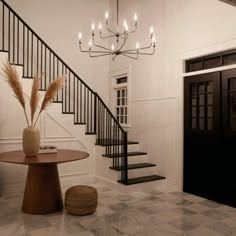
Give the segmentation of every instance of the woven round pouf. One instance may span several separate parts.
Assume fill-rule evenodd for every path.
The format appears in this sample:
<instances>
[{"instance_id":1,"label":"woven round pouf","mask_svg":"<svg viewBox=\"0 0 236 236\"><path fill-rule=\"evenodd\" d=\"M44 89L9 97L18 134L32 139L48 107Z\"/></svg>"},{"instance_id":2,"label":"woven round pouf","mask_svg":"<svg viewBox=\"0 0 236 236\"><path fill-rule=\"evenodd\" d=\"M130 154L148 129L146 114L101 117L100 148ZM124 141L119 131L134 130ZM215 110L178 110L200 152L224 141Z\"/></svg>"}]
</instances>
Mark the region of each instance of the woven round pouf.
<instances>
[{"instance_id":1,"label":"woven round pouf","mask_svg":"<svg viewBox=\"0 0 236 236\"><path fill-rule=\"evenodd\" d=\"M96 209L98 200L98 194L96 189L90 186L82 185L78 185L70 188L66 191L65 196L65 208L67 212L68 213L76 215L86 215L94 213Z\"/></svg>"}]
</instances>

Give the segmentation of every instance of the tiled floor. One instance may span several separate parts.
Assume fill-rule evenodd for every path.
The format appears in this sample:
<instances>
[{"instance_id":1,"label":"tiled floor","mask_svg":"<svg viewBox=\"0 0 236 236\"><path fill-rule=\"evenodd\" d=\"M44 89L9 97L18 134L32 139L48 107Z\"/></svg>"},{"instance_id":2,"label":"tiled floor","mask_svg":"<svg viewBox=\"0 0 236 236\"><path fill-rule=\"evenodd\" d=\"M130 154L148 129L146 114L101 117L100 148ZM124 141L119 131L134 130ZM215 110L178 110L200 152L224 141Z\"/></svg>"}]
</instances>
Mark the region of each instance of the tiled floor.
<instances>
[{"instance_id":1,"label":"tiled floor","mask_svg":"<svg viewBox=\"0 0 236 236\"><path fill-rule=\"evenodd\" d=\"M4 196L0 197L0 236L13 235L22 235L26 236L33 235L45 236L58 235L99 236L168 236L176 235L203 236L236 235L236 209L185 193L172 191L172 192L158 190L151 188L144 190L138 189L130 191L124 188L122 190L115 188L110 184L98 181L93 181L88 184L97 188L99 195L99 202L97 210L95 214L87 216L77 216L69 215L64 212L43 216L34 216L22 213L21 208L22 194Z\"/></svg>"}]
</instances>

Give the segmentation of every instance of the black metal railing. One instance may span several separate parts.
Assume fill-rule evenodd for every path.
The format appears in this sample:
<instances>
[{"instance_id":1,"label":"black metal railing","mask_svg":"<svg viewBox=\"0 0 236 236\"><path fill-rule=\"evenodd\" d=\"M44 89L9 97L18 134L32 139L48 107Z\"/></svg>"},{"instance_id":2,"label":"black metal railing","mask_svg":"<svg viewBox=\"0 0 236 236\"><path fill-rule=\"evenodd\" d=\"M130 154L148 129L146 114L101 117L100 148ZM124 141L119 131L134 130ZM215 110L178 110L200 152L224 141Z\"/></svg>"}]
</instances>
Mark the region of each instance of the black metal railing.
<instances>
[{"instance_id":1,"label":"black metal railing","mask_svg":"<svg viewBox=\"0 0 236 236\"><path fill-rule=\"evenodd\" d=\"M86 124L86 134L96 134L96 144L105 146L105 155L113 159L112 164L113 168L121 168L120 182L126 183L128 179L127 160L127 134L105 104L98 94L93 91L42 39L32 29L4 0L0 0L0 16L2 20L0 27L1 36L0 39L0 51L8 53L8 59L10 63L17 65L23 66L23 78L31 79L34 74L38 74L43 75L40 86L40 90L46 90L51 81L61 74L65 75L65 82L63 88L54 100L57 103L62 103L62 113L69 114L74 114L74 124Z\"/></svg>"}]
</instances>

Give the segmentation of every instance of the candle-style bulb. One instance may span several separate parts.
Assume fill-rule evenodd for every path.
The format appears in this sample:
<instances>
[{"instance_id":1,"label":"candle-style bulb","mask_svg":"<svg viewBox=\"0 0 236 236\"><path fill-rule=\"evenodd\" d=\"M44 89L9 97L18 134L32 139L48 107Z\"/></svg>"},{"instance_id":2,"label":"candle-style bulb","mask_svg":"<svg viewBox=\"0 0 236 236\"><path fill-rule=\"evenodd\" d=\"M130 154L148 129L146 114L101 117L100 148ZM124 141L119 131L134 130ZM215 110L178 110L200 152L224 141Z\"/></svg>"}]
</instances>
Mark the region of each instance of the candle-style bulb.
<instances>
[{"instance_id":1,"label":"candle-style bulb","mask_svg":"<svg viewBox=\"0 0 236 236\"><path fill-rule=\"evenodd\" d=\"M98 28L99 28L99 32L101 32L102 28L102 24L100 22Z\"/></svg>"},{"instance_id":2,"label":"candle-style bulb","mask_svg":"<svg viewBox=\"0 0 236 236\"><path fill-rule=\"evenodd\" d=\"M79 41L81 44L82 38L82 33L80 32L79 31L78 36Z\"/></svg>"},{"instance_id":3,"label":"candle-style bulb","mask_svg":"<svg viewBox=\"0 0 236 236\"><path fill-rule=\"evenodd\" d=\"M106 11L105 16L106 20L108 20L109 15L108 11Z\"/></svg>"},{"instance_id":4,"label":"candle-style bulb","mask_svg":"<svg viewBox=\"0 0 236 236\"><path fill-rule=\"evenodd\" d=\"M95 28L95 24L93 22L91 25L91 29L94 33Z\"/></svg>"},{"instance_id":5,"label":"candle-style bulb","mask_svg":"<svg viewBox=\"0 0 236 236\"><path fill-rule=\"evenodd\" d=\"M112 51L114 51L114 48L115 50L113 43L111 47Z\"/></svg>"},{"instance_id":6,"label":"candle-style bulb","mask_svg":"<svg viewBox=\"0 0 236 236\"><path fill-rule=\"evenodd\" d=\"M92 40L89 40L88 47L89 45L89 50L91 50L92 42Z\"/></svg>"},{"instance_id":7,"label":"candle-style bulb","mask_svg":"<svg viewBox=\"0 0 236 236\"><path fill-rule=\"evenodd\" d=\"M123 25L126 30L127 25L127 21L125 19Z\"/></svg>"},{"instance_id":8,"label":"candle-style bulb","mask_svg":"<svg viewBox=\"0 0 236 236\"><path fill-rule=\"evenodd\" d=\"M128 32L128 28L129 30L127 22L125 19L123 24L125 32Z\"/></svg>"},{"instance_id":9,"label":"candle-style bulb","mask_svg":"<svg viewBox=\"0 0 236 236\"><path fill-rule=\"evenodd\" d=\"M155 35L152 39L153 47L155 47L156 40Z\"/></svg>"},{"instance_id":10,"label":"candle-style bulb","mask_svg":"<svg viewBox=\"0 0 236 236\"><path fill-rule=\"evenodd\" d=\"M152 26L150 28L151 39L152 38L154 30Z\"/></svg>"},{"instance_id":11,"label":"candle-style bulb","mask_svg":"<svg viewBox=\"0 0 236 236\"><path fill-rule=\"evenodd\" d=\"M135 12L134 18L135 26L137 26L137 22L138 18L137 19L137 14Z\"/></svg>"},{"instance_id":12,"label":"candle-style bulb","mask_svg":"<svg viewBox=\"0 0 236 236\"><path fill-rule=\"evenodd\" d=\"M136 45L136 49L139 50L140 46L139 47L139 42L137 42Z\"/></svg>"}]
</instances>

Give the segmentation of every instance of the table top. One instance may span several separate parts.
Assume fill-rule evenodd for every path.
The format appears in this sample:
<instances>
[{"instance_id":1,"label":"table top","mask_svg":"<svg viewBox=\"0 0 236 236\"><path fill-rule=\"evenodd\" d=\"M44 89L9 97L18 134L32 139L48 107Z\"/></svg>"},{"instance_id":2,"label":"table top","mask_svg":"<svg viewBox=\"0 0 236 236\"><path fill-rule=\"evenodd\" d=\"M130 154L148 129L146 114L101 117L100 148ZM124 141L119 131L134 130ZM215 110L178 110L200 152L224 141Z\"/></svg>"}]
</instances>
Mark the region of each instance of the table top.
<instances>
[{"instance_id":1,"label":"table top","mask_svg":"<svg viewBox=\"0 0 236 236\"><path fill-rule=\"evenodd\" d=\"M12 151L8 152L0 153L0 162L4 162L11 163L27 165L35 165L52 164L56 164L79 160L86 158L90 155L89 154L85 152L74 150L59 149L58 151L57 149L57 153L48 153L38 154L38 156L34 157L25 157L23 151Z\"/></svg>"}]
</instances>

